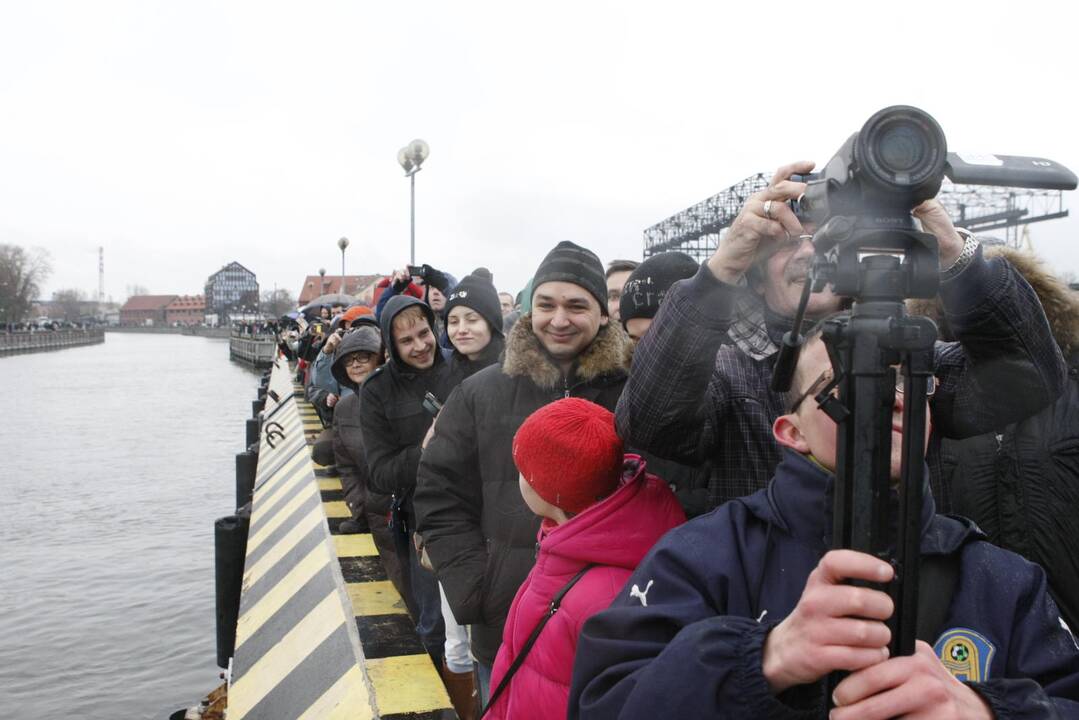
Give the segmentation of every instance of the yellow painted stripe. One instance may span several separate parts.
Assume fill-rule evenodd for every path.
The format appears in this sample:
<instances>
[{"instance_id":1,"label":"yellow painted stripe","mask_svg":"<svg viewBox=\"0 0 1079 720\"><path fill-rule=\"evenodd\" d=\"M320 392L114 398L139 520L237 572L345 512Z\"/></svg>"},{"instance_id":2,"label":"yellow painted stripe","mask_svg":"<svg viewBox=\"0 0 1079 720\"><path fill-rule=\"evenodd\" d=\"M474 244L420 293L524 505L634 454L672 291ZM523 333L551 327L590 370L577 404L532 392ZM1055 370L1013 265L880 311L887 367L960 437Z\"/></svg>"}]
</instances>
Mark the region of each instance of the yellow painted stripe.
<instances>
[{"instance_id":1,"label":"yellow painted stripe","mask_svg":"<svg viewBox=\"0 0 1079 720\"><path fill-rule=\"evenodd\" d=\"M343 625L345 620L336 588L263 656L237 681L233 683L229 691L228 715L230 719L243 717L253 708L332 633Z\"/></svg>"},{"instance_id":2,"label":"yellow painted stripe","mask_svg":"<svg viewBox=\"0 0 1079 720\"><path fill-rule=\"evenodd\" d=\"M352 512L344 501L330 501L322 503L327 517L328 518L348 518L352 516Z\"/></svg>"},{"instance_id":3,"label":"yellow painted stripe","mask_svg":"<svg viewBox=\"0 0 1079 720\"><path fill-rule=\"evenodd\" d=\"M237 650L250 637L301 588L324 567L329 564L330 557L324 544L319 544L298 563L269 591L252 607L248 609L238 620L236 632L236 646Z\"/></svg>"},{"instance_id":4,"label":"yellow painted stripe","mask_svg":"<svg viewBox=\"0 0 1079 720\"><path fill-rule=\"evenodd\" d=\"M319 477L317 480L320 491L339 491L343 489L341 483L340 477Z\"/></svg>"},{"instance_id":5,"label":"yellow painted stripe","mask_svg":"<svg viewBox=\"0 0 1079 720\"><path fill-rule=\"evenodd\" d=\"M381 716L396 713L418 713L450 707L450 702L428 654L370 659L365 662L373 688L377 707Z\"/></svg>"},{"instance_id":6,"label":"yellow painted stripe","mask_svg":"<svg viewBox=\"0 0 1079 720\"><path fill-rule=\"evenodd\" d=\"M390 581L370 581L359 583L346 583L346 589L352 603L354 615L361 616L393 614L404 614L408 612L404 602Z\"/></svg>"},{"instance_id":7,"label":"yellow painted stripe","mask_svg":"<svg viewBox=\"0 0 1079 720\"><path fill-rule=\"evenodd\" d=\"M309 452L305 452L302 446L296 453L294 457L285 463L275 474L277 476L290 471L295 468L297 464L309 458ZM268 478L264 473L258 477L258 481L260 482ZM260 493L270 486L268 485L259 489ZM268 469L272 463L267 462L265 467ZM260 459L260 464L265 461Z\"/></svg>"},{"instance_id":8,"label":"yellow painted stripe","mask_svg":"<svg viewBox=\"0 0 1079 720\"><path fill-rule=\"evenodd\" d=\"M312 495L317 495L317 486L313 483L309 483L285 504L275 511L272 517L268 517L249 538L248 545L248 551L256 549L266 537L270 535L288 519L290 515L304 503L310 499Z\"/></svg>"},{"instance_id":9,"label":"yellow painted stripe","mask_svg":"<svg viewBox=\"0 0 1079 720\"><path fill-rule=\"evenodd\" d=\"M378 552L372 537L368 532L363 534L337 535L333 537L336 553L339 558L344 557L357 557L376 556Z\"/></svg>"},{"instance_id":10,"label":"yellow painted stripe","mask_svg":"<svg viewBox=\"0 0 1079 720\"><path fill-rule=\"evenodd\" d=\"M298 718L298 720L367 720L374 717L364 677L359 665L354 665L329 689Z\"/></svg>"},{"instance_id":11,"label":"yellow painted stripe","mask_svg":"<svg viewBox=\"0 0 1079 720\"><path fill-rule=\"evenodd\" d=\"M270 510L283 498L304 483L310 483L309 467L301 464L292 470L284 479L265 489L260 489L256 496L252 516L252 525L257 525L256 520L262 520L262 514Z\"/></svg>"},{"instance_id":12,"label":"yellow painted stripe","mask_svg":"<svg viewBox=\"0 0 1079 720\"><path fill-rule=\"evenodd\" d=\"M299 521L293 529L271 548L253 565L244 572L244 589L251 587L271 568L283 557L291 551L309 532L323 521L324 516L320 507L316 507Z\"/></svg>"}]
</instances>

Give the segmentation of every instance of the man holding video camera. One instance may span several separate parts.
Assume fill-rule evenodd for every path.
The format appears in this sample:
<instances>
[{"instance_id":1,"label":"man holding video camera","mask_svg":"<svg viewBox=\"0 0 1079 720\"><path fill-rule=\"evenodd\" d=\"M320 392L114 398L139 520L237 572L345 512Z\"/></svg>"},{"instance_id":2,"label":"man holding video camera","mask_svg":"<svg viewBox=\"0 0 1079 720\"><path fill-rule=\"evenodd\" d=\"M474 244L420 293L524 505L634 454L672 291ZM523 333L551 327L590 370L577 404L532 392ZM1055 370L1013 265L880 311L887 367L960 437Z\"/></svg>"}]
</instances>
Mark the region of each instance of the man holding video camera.
<instances>
[{"instance_id":1,"label":"man holding video camera","mask_svg":"<svg viewBox=\"0 0 1079 720\"><path fill-rule=\"evenodd\" d=\"M972 522L936 515L931 497L923 497L920 548L922 561L949 568L919 594L918 638L913 655L888 658L890 631L885 622L897 608L880 588L894 577L892 565L867 553L830 549L837 427L816 399L834 373L821 337L811 332L794 372L792 403L773 425L773 438L784 450L768 489L727 504L668 533L642 562L609 609L586 622L578 645L570 698L569 718L820 718L826 714L825 677L836 669L850 672L832 692L832 720L882 720L893 717L946 719L1079 717L1079 646L1048 593L1043 569L987 542ZM891 482L900 480L905 382L900 376L892 408ZM939 392L932 377L927 392Z\"/></svg>"},{"instance_id":2,"label":"man holding video camera","mask_svg":"<svg viewBox=\"0 0 1079 720\"><path fill-rule=\"evenodd\" d=\"M804 194L807 184L790 179L813 170L813 162L797 162L778 169L768 187L748 200L711 257L694 277L675 285L636 350L632 372L617 408L618 432L629 445L690 465L711 460L722 501L762 489L780 460L780 450L771 433L772 422L783 413L784 395L770 389L778 345L791 324L815 252L808 232L789 204ZM948 322L964 352L949 355L949 365L935 369L942 384L932 404L934 428L946 437L962 437L986 431L1034 413L1060 393L1065 369L1036 295L1018 273L1002 258L985 259L976 238L955 228L940 202L929 200L915 207L912 215L938 240L941 296ZM815 319L842 308L847 301L828 290L811 294L806 315ZM935 435L928 451L934 497L944 513L951 509L947 491L936 484L939 441Z\"/></svg>"}]
</instances>

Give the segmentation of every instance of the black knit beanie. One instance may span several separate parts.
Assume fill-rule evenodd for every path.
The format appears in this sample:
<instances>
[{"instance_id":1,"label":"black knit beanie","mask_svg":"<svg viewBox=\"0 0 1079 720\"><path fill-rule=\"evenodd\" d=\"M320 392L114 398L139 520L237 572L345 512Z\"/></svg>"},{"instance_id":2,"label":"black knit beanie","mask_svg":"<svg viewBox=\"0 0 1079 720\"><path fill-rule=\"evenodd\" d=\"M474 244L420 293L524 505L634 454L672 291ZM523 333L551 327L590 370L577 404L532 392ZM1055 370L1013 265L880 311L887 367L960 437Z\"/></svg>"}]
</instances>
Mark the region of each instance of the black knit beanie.
<instances>
[{"instance_id":1,"label":"black knit beanie","mask_svg":"<svg viewBox=\"0 0 1079 720\"><path fill-rule=\"evenodd\" d=\"M537 288L544 283L555 281L568 282L582 287L595 297L599 304L603 315L608 316L606 279L603 266L597 255L589 250L569 241L562 241L552 249L542 261L534 277L531 290L533 297Z\"/></svg>"},{"instance_id":2,"label":"black knit beanie","mask_svg":"<svg viewBox=\"0 0 1079 720\"><path fill-rule=\"evenodd\" d=\"M628 320L638 318L654 318L668 291L675 282L695 275L700 266L693 258L681 252L671 251L652 256L644 261L631 273L624 286L620 302L620 317L624 328Z\"/></svg>"},{"instance_id":3,"label":"black knit beanie","mask_svg":"<svg viewBox=\"0 0 1079 720\"><path fill-rule=\"evenodd\" d=\"M449 295L443 313L443 320L447 320L451 310L459 305L467 307L477 312L490 326L492 334L503 335L503 326L500 301L490 271L482 267L475 270L460 281Z\"/></svg>"}]
</instances>

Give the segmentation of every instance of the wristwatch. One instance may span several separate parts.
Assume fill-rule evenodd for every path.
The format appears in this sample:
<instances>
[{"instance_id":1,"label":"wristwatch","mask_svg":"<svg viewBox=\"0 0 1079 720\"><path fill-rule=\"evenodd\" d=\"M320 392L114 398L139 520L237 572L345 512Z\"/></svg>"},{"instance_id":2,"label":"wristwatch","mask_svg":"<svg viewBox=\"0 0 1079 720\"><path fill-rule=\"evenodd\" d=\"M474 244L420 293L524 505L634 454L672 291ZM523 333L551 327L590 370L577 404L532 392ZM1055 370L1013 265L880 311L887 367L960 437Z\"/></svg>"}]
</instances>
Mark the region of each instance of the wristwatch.
<instances>
[{"instance_id":1,"label":"wristwatch","mask_svg":"<svg viewBox=\"0 0 1079 720\"><path fill-rule=\"evenodd\" d=\"M945 281L955 277L961 273L973 260L980 244L976 237L967 230L960 228L955 229L964 239L963 249L957 258L948 268L941 270L940 275L940 280Z\"/></svg>"}]
</instances>

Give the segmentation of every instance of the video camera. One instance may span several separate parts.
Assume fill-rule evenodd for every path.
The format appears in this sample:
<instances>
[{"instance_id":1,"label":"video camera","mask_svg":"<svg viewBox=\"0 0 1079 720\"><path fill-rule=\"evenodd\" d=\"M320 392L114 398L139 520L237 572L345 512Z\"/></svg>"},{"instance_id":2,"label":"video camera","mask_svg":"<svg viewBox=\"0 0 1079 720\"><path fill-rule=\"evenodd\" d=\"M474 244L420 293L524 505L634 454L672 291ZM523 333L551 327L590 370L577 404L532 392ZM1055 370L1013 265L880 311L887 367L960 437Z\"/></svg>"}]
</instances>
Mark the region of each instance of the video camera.
<instances>
[{"instance_id":1,"label":"video camera","mask_svg":"<svg viewBox=\"0 0 1079 720\"><path fill-rule=\"evenodd\" d=\"M923 231L911 213L919 204L937 195L945 176L958 183L1053 189L1076 189L1076 175L1046 159L1005 156L972 157L949 153L942 128L927 112L908 106L892 106L876 113L838 149L819 175L791 178L807 183L805 192L792 206L802 223L812 226L815 255L791 330L784 336L773 372L772 391L788 392L804 337L800 333L810 292L819 292L831 284L835 293L854 299L850 315L826 321L822 335L834 370L834 381L815 395L820 406L837 424L837 440L832 547L856 549L892 563L896 579L886 588L896 605L888 624L892 632L890 655L912 655L918 626L919 574L924 455L921 442L926 426L927 381L933 374L933 351L938 329L928 318L906 316L904 299L933 297L938 292L940 278L938 238ZM905 380L902 459L897 502L890 471L892 417L898 364Z\"/></svg>"}]
</instances>

